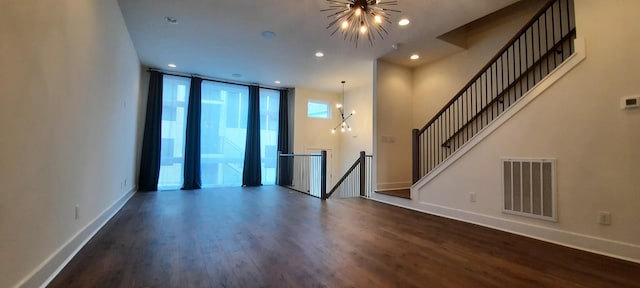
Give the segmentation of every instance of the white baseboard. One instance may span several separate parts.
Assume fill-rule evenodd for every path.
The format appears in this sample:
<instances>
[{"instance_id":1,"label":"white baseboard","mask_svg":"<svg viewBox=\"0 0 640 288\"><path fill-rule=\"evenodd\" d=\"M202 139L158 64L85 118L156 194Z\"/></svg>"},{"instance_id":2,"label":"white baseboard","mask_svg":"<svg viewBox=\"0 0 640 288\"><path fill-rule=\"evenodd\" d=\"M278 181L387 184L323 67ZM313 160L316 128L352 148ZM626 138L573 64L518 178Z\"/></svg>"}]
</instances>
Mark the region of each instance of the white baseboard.
<instances>
[{"instance_id":1,"label":"white baseboard","mask_svg":"<svg viewBox=\"0 0 640 288\"><path fill-rule=\"evenodd\" d=\"M640 263L640 246L634 244L600 238L588 235L525 223L499 217L490 216L433 204L394 197L390 197L383 195L377 194L370 199L377 201L425 213L474 224L510 233L581 250L633 262Z\"/></svg>"},{"instance_id":2,"label":"white baseboard","mask_svg":"<svg viewBox=\"0 0 640 288\"><path fill-rule=\"evenodd\" d=\"M129 191L122 196L114 203L106 209L73 236L63 245L44 261L31 273L14 287L46 287L80 250L125 204L135 193L137 187L132 187Z\"/></svg>"}]
</instances>

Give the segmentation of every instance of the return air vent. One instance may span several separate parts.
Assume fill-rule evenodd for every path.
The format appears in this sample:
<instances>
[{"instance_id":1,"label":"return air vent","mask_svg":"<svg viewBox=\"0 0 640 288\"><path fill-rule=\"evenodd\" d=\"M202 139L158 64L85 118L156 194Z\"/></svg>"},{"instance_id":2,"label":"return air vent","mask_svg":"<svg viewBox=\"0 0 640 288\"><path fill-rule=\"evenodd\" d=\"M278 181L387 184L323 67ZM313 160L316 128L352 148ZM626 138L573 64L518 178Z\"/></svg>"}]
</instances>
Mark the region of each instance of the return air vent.
<instances>
[{"instance_id":1,"label":"return air vent","mask_svg":"<svg viewBox=\"0 0 640 288\"><path fill-rule=\"evenodd\" d=\"M519 215L552 221L557 221L556 208L555 175L555 159L524 159L502 158L503 202L503 212L506 213Z\"/></svg>"}]
</instances>

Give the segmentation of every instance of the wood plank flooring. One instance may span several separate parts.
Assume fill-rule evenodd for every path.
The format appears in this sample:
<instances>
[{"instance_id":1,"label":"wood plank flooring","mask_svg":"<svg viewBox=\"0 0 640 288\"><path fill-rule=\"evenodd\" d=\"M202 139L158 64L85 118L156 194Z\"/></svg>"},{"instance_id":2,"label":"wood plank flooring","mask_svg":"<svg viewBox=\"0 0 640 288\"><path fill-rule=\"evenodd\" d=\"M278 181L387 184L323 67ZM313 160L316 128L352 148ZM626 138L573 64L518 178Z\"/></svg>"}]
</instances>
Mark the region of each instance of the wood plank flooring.
<instances>
[{"instance_id":1,"label":"wood plank flooring","mask_svg":"<svg viewBox=\"0 0 640 288\"><path fill-rule=\"evenodd\" d=\"M123 208L77 255L51 283L48 287L368 287L640 287L640 265L555 245L470 224L449 220L364 199L331 199L325 202L281 187L265 186L256 188L232 188L136 194Z\"/></svg>"}]
</instances>

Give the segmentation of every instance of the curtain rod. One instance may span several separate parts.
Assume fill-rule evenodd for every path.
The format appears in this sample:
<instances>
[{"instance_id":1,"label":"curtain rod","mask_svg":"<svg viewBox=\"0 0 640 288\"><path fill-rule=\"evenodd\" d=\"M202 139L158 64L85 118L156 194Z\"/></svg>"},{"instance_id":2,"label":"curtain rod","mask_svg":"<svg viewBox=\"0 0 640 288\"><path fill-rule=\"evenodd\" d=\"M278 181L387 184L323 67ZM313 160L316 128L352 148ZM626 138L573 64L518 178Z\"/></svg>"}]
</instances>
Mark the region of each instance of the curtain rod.
<instances>
[{"instance_id":1,"label":"curtain rod","mask_svg":"<svg viewBox=\"0 0 640 288\"><path fill-rule=\"evenodd\" d=\"M150 72L154 71L162 73L164 75L189 78L196 77L209 81L221 83L248 87L251 86L257 86L261 88L277 91L285 90L289 88L276 88L268 86L257 84L250 84L239 82L235 82L217 79L196 74L192 74L177 72L169 72L161 69L153 68L149 68L145 71Z\"/></svg>"}]
</instances>

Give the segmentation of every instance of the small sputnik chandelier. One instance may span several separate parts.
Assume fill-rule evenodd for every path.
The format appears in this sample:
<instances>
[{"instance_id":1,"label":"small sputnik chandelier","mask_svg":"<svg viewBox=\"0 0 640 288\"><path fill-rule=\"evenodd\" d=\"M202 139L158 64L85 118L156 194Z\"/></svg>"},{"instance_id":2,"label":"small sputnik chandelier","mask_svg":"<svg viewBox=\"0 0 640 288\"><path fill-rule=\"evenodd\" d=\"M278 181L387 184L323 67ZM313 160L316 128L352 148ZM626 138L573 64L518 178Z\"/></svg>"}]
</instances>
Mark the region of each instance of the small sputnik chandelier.
<instances>
[{"instance_id":1,"label":"small sputnik chandelier","mask_svg":"<svg viewBox=\"0 0 640 288\"><path fill-rule=\"evenodd\" d=\"M357 47L360 38L367 38L372 46L377 34L382 40L388 33L384 26L385 23L391 23L389 16L389 12L395 12L399 13L401 11L388 8L387 6L394 6L398 5L398 1L373 0L325 0L330 3L329 8L320 11L332 13L326 17L333 19L325 29L335 28L331 34L333 35L340 30L345 40L353 41Z\"/></svg>"},{"instance_id":2,"label":"small sputnik chandelier","mask_svg":"<svg viewBox=\"0 0 640 288\"><path fill-rule=\"evenodd\" d=\"M345 118L345 111L343 105L339 102L336 106L336 107L339 111L341 118L341 122L336 126L332 129L331 133L336 133L336 132L339 127L341 132L350 131L352 130L351 126L348 124L347 120L352 117L355 113L355 110L352 110L350 114L348 114ZM347 81L341 81L342 85L342 101L344 104L344 86L346 82Z\"/></svg>"}]
</instances>

